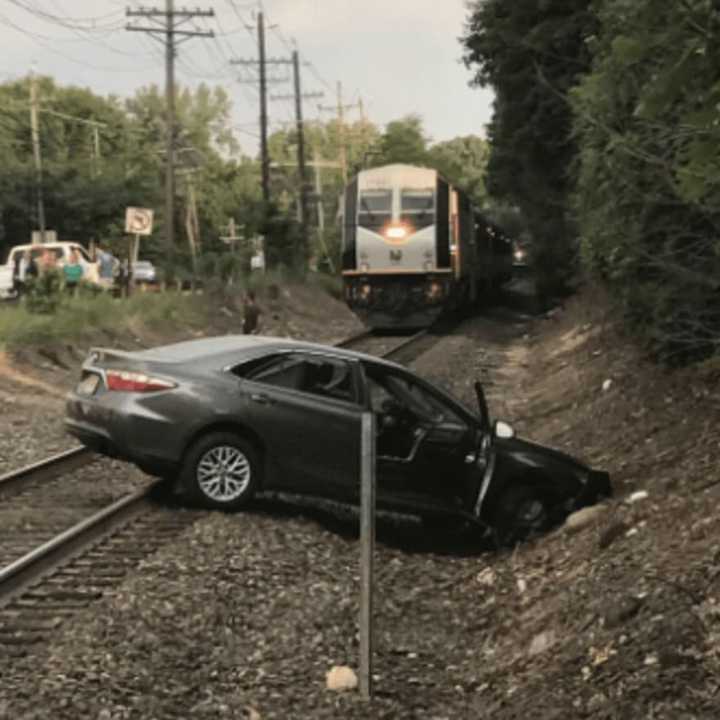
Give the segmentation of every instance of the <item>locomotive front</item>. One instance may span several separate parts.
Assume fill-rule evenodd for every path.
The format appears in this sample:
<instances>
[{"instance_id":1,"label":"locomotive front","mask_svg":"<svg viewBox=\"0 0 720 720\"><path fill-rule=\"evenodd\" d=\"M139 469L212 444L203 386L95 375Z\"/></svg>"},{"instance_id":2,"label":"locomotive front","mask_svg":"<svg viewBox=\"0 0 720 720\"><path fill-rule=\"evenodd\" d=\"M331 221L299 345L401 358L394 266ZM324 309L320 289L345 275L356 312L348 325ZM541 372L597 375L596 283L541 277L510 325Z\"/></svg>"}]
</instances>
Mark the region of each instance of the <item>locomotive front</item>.
<instances>
[{"instance_id":1,"label":"locomotive front","mask_svg":"<svg viewBox=\"0 0 720 720\"><path fill-rule=\"evenodd\" d=\"M403 165L393 165L360 172L345 190L342 263L346 302L372 328L415 328L429 326L437 319L453 294L453 275L450 238L449 187L434 170Z\"/></svg>"}]
</instances>

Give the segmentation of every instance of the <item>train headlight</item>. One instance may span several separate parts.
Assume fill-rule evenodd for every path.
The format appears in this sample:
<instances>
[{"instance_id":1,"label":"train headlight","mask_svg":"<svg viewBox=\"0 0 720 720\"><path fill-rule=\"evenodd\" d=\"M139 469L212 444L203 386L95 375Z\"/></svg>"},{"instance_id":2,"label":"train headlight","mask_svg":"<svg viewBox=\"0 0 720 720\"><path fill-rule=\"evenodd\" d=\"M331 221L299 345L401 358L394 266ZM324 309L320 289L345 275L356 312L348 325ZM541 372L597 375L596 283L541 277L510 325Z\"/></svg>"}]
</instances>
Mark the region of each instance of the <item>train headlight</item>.
<instances>
[{"instance_id":1,"label":"train headlight","mask_svg":"<svg viewBox=\"0 0 720 720\"><path fill-rule=\"evenodd\" d=\"M514 258L516 262L520 262L524 260L526 256L526 252L524 250L520 249L516 249L514 252Z\"/></svg>"},{"instance_id":2,"label":"train headlight","mask_svg":"<svg viewBox=\"0 0 720 720\"><path fill-rule=\"evenodd\" d=\"M386 237L390 239L404 239L407 235L407 228L400 226L392 226L387 228L385 232Z\"/></svg>"},{"instance_id":3,"label":"train headlight","mask_svg":"<svg viewBox=\"0 0 720 720\"><path fill-rule=\"evenodd\" d=\"M386 242L402 244L408 241L410 233L412 232L412 228L405 224L388 224L382 231L382 236Z\"/></svg>"}]
</instances>

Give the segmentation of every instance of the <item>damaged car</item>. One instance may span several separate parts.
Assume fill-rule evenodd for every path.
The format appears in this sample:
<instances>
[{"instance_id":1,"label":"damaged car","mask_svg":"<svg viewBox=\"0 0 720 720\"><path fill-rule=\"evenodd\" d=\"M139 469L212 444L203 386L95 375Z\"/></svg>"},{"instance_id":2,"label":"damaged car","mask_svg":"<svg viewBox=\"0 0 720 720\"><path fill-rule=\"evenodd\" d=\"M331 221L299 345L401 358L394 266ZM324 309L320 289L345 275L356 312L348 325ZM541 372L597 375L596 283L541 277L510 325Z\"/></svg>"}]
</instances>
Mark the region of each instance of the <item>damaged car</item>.
<instances>
[{"instance_id":1,"label":"damaged car","mask_svg":"<svg viewBox=\"0 0 720 720\"><path fill-rule=\"evenodd\" d=\"M610 477L561 452L517 437L509 423L491 420L483 390L476 382L477 408L469 409L454 397L398 364L345 349L283 339L254 336L226 336L184 342L135 353L93 348L83 366L80 382L67 399L66 429L85 445L103 454L133 462L149 474L174 479L190 501L212 508L233 509L246 505L257 492L270 491L318 497L353 504L359 503L360 430L362 413L370 409L375 415L377 508L417 515L429 521L470 523L492 529L504 544L517 542L558 522L568 514L611 494Z\"/></svg>"}]
</instances>

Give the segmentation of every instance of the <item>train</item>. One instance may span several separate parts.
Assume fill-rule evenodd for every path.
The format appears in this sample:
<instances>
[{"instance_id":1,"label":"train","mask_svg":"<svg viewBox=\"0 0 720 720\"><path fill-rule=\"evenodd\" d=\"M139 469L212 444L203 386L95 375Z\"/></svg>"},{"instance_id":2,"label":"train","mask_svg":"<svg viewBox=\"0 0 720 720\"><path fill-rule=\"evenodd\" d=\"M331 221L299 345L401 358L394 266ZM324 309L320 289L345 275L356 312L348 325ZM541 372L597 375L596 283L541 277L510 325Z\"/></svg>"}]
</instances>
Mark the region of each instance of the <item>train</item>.
<instances>
[{"instance_id":1,"label":"train","mask_svg":"<svg viewBox=\"0 0 720 720\"><path fill-rule=\"evenodd\" d=\"M341 202L342 236L342 274L345 300L351 309L372 329L417 329L431 326L443 313L472 306L484 297L490 296L511 279L513 270L513 243L502 230L474 207L468 195L462 190L453 186L434 169L402 164L394 164L360 171L345 187Z\"/></svg>"}]
</instances>

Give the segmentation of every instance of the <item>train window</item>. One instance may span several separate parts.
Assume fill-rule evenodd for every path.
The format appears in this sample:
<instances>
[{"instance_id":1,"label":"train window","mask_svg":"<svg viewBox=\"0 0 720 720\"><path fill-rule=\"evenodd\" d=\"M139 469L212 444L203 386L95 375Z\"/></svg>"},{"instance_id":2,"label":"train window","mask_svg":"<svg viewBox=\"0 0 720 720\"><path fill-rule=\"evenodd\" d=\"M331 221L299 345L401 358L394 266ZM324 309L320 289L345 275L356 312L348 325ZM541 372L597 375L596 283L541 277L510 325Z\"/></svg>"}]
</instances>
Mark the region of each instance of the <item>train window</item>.
<instances>
[{"instance_id":1,"label":"train window","mask_svg":"<svg viewBox=\"0 0 720 720\"><path fill-rule=\"evenodd\" d=\"M359 226L370 229L379 229L392 219L392 190L364 190L360 192L360 199L358 211L358 222Z\"/></svg>"},{"instance_id":2,"label":"train window","mask_svg":"<svg viewBox=\"0 0 720 720\"><path fill-rule=\"evenodd\" d=\"M401 220L410 224L416 228L422 228L431 225L435 222L434 204L435 202L435 192L431 189L424 190L410 189L403 189L401 192Z\"/></svg>"}]
</instances>

